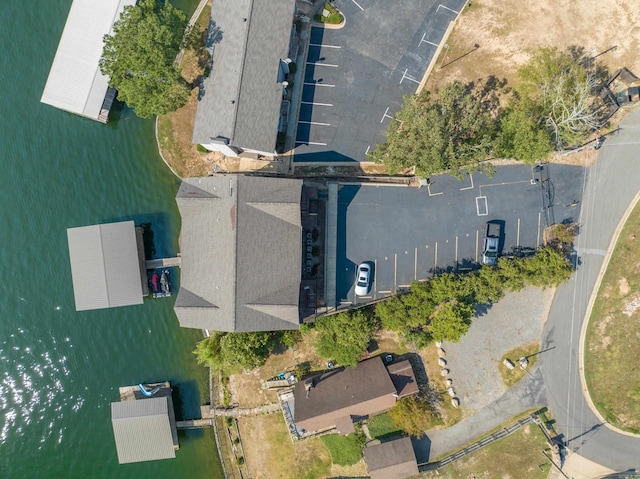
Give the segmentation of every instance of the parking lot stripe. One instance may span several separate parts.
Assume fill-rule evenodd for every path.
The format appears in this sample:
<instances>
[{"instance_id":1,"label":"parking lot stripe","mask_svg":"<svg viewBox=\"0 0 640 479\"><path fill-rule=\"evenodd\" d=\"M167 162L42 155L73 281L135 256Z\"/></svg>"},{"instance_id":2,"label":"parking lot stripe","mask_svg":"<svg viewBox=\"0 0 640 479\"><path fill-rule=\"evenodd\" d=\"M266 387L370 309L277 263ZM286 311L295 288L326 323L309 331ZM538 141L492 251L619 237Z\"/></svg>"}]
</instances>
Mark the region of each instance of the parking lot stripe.
<instances>
[{"instance_id":1,"label":"parking lot stripe","mask_svg":"<svg viewBox=\"0 0 640 479\"><path fill-rule=\"evenodd\" d=\"M333 105L334 104L323 103L313 102L301 101L301 104L305 104L317 106L325 106L332 107Z\"/></svg>"},{"instance_id":2,"label":"parking lot stripe","mask_svg":"<svg viewBox=\"0 0 640 479\"><path fill-rule=\"evenodd\" d=\"M416 246L415 250L414 263L414 281L417 280L417 272L418 254L418 249Z\"/></svg>"},{"instance_id":3,"label":"parking lot stripe","mask_svg":"<svg viewBox=\"0 0 640 479\"><path fill-rule=\"evenodd\" d=\"M340 46L323 44L311 43L310 42L309 46L317 47L332 48L339 49L343 48Z\"/></svg>"},{"instance_id":4,"label":"parking lot stripe","mask_svg":"<svg viewBox=\"0 0 640 479\"><path fill-rule=\"evenodd\" d=\"M325 63L319 62L306 62L307 65L324 66L336 68L340 67L338 65Z\"/></svg>"},{"instance_id":5,"label":"parking lot stripe","mask_svg":"<svg viewBox=\"0 0 640 479\"><path fill-rule=\"evenodd\" d=\"M536 249L539 247L540 243L540 239L541 221L541 214L539 211L538 218L538 225L537 236L536 245Z\"/></svg>"},{"instance_id":6,"label":"parking lot stripe","mask_svg":"<svg viewBox=\"0 0 640 479\"><path fill-rule=\"evenodd\" d=\"M364 11L364 8L358 4L355 0L352 0L352 1L357 7L361 9L361 11Z\"/></svg>"},{"instance_id":7,"label":"parking lot stripe","mask_svg":"<svg viewBox=\"0 0 640 479\"><path fill-rule=\"evenodd\" d=\"M438 248L438 244L439 243L435 242L435 254L434 265L434 269L438 268L437 267L437 262Z\"/></svg>"},{"instance_id":8,"label":"parking lot stripe","mask_svg":"<svg viewBox=\"0 0 640 479\"><path fill-rule=\"evenodd\" d=\"M381 290L379 291L378 292L378 293L383 294L390 294L393 292L389 290L387 291L386 289L385 291Z\"/></svg>"},{"instance_id":9,"label":"parking lot stripe","mask_svg":"<svg viewBox=\"0 0 640 479\"><path fill-rule=\"evenodd\" d=\"M394 253L394 290L397 289L397 253Z\"/></svg>"},{"instance_id":10,"label":"parking lot stripe","mask_svg":"<svg viewBox=\"0 0 640 479\"><path fill-rule=\"evenodd\" d=\"M518 218L517 223L517 235L516 242L516 246L518 249L520 245L519 240L520 242L520 218Z\"/></svg>"},{"instance_id":11,"label":"parking lot stripe","mask_svg":"<svg viewBox=\"0 0 640 479\"><path fill-rule=\"evenodd\" d=\"M438 47L439 45L429 41L425 40L426 32L422 34L423 35L419 45L422 43L427 43L433 46Z\"/></svg>"},{"instance_id":12,"label":"parking lot stripe","mask_svg":"<svg viewBox=\"0 0 640 479\"><path fill-rule=\"evenodd\" d=\"M444 192L432 193L431 193L430 189L430 185L431 184L427 183L428 192L429 196L433 196L442 195L443 193Z\"/></svg>"},{"instance_id":13,"label":"parking lot stripe","mask_svg":"<svg viewBox=\"0 0 640 479\"><path fill-rule=\"evenodd\" d=\"M464 191L466 190L473 189L474 187L473 179L472 174L470 171L469 175L471 183L471 186L469 187L460 188L460 191Z\"/></svg>"},{"instance_id":14,"label":"parking lot stripe","mask_svg":"<svg viewBox=\"0 0 640 479\"><path fill-rule=\"evenodd\" d=\"M297 141L294 143L299 144L315 145L320 146L327 146L327 143L316 142L306 141Z\"/></svg>"},{"instance_id":15,"label":"parking lot stripe","mask_svg":"<svg viewBox=\"0 0 640 479\"><path fill-rule=\"evenodd\" d=\"M455 257L456 269L458 265L458 242L459 240L457 235L456 234L455 249Z\"/></svg>"},{"instance_id":16,"label":"parking lot stripe","mask_svg":"<svg viewBox=\"0 0 640 479\"><path fill-rule=\"evenodd\" d=\"M401 79L399 83L401 84L402 82L405 78L416 83L420 84L420 81L414 79L407 75L408 68L406 68L402 78Z\"/></svg>"},{"instance_id":17,"label":"parking lot stripe","mask_svg":"<svg viewBox=\"0 0 640 479\"><path fill-rule=\"evenodd\" d=\"M380 121L381 124L384 120L384 119L388 117L391 118L391 117L387 115L388 111L389 111L389 107L387 107L384 114L383 115Z\"/></svg>"},{"instance_id":18,"label":"parking lot stripe","mask_svg":"<svg viewBox=\"0 0 640 479\"><path fill-rule=\"evenodd\" d=\"M480 216L487 216L488 214L488 206L486 196L478 196L477 198L476 196L476 201L477 215ZM478 200L483 200L484 202L484 208L482 214L480 206L481 202Z\"/></svg>"},{"instance_id":19,"label":"parking lot stripe","mask_svg":"<svg viewBox=\"0 0 640 479\"><path fill-rule=\"evenodd\" d=\"M372 287L373 291L374 299L376 299L376 291L375 286L377 286L376 280L377 278L377 259L374 259L374 275L373 284L374 286Z\"/></svg>"},{"instance_id":20,"label":"parking lot stripe","mask_svg":"<svg viewBox=\"0 0 640 479\"><path fill-rule=\"evenodd\" d=\"M448 10L456 14L456 15L460 13L459 12L452 9L444 5L440 4L439 5L437 8L436 12L438 12L440 9L441 8Z\"/></svg>"},{"instance_id":21,"label":"parking lot stripe","mask_svg":"<svg viewBox=\"0 0 640 479\"><path fill-rule=\"evenodd\" d=\"M314 125L327 126L332 126L328 123L314 122L308 121L304 121L300 120L298 123Z\"/></svg>"},{"instance_id":22,"label":"parking lot stripe","mask_svg":"<svg viewBox=\"0 0 640 479\"><path fill-rule=\"evenodd\" d=\"M476 230L476 240L475 257L475 261L478 262L478 257L479 239L479 230Z\"/></svg>"},{"instance_id":23,"label":"parking lot stripe","mask_svg":"<svg viewBox=\"0 0 640 479\"><path fill-rule=\"evenodd\" d=\"M311 86L330 87L335 87L335 85L329 84L320 83L314 82L304 82L303 85Z\"/></svg>"}]
</instances>

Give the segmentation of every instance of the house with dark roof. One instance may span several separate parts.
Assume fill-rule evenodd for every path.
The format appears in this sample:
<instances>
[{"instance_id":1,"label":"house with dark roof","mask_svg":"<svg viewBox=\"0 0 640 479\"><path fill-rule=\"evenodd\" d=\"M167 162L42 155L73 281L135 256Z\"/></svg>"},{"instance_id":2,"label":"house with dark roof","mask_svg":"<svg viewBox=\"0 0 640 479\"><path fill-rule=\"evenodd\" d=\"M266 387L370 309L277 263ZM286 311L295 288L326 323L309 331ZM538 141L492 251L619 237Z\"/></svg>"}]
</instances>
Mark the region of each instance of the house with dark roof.
<instances>
[{"instance_id":1,"label":"house with dark roof","mask_svg":"<svg viewBox=\"0 0 640 479\"><path fill-rule=\"evenodd\" d=\"M294 422L296 427L307 432L318 432L336 428L339 434L348 434L354 432L354 422L385 411L394 406L400 395L389 370L379 356L359 363L354 367L330 371L298 383L294 390ZM414 385L416 381L408 361L402 361L408 364L409 369L402 368L402 378L410 375ZM407 381L400 386L405 393L409 390Z\"/></svg>"},{"instance_id":2,"label":"house with dark roof","mask_svg":"<svg viewBox=\"0 0 640 479\"><path fill-rule=\"evenodd\" d=\"M418 468L414 450L409 436L375 445L367 446L364 450L364 456L368 471L371 479L402 479L418 475Z\"/></svg>"},{"instance_id":3,"label":"house with dark roof","mask_svg":"<svg viewBox=\"0 0 640 479\"><path fill-rule=\"evenodd\" d=\"M300 310L299 306L302 260L301 196L302 180L231 175L219 175L210 177L184 179L175 198L182 218L181 245L181 284L174 308L181 326L214 331L235 332L267 331L297 329L300 323Z\"/></svg>"},{"instance_id":4,"label":"house with dark roof","mask_svg":"<svg viewBox=\"0 0 640 479\"><path fill-rule=\"evenodd\" d=\"M289 71L289 48L295 33L293 22L296 0L212 0L209 46L212 51L211 73L201 86L192 140L211 151L218 151L227 156L237 157L244 152L268 156L274 156L278 131L283 131L283 111L288 109L285 98L286 88L285 78Z\"/></svg>"}]
</instances>

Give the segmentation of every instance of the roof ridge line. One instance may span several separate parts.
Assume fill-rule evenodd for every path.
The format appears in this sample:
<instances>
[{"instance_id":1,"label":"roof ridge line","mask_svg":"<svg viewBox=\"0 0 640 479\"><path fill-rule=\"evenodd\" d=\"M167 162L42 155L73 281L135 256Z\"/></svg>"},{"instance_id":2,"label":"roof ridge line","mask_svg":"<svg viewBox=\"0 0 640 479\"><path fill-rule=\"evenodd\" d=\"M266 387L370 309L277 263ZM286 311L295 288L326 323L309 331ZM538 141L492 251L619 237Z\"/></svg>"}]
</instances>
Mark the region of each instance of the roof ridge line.
<instances>
[{"instance_id":1,"label":"roof ridge line","mask_svg":"<svg viewBox=\"0 0 640 479\"><path fill-rule=\"evenodd\" d=\"M231 139L235 138L238 119L238 114L239 110L242 87L243 80L245 72L245 67L247 55L247 49L249 34L251 28L254 0L250 0L250 4L249 11L247 19L248 24L246 29L244 42L243 46L242 57L242 65L240 77L240 80L238 84L237 98L235 100L235 112L232 132L231 133Z\"/></svg>"}]
</instances>

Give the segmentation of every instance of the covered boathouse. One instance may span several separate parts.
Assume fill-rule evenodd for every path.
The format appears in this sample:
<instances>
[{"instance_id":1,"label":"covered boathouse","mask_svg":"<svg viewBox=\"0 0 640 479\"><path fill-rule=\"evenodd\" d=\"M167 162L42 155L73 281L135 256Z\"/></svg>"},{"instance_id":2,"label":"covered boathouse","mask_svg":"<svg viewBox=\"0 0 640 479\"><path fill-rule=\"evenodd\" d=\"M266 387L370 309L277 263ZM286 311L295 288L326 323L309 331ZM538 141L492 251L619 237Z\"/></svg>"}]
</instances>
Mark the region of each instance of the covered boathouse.
<instances>
[{"instance_id":1,"label":"covered boathouse","mask_svg":"<svg viewBox=\"0 0 640 479\"><path fill-rule=\"evenodd\" d=\"M136 228L133 221L122 222L71 228L67 229L68 242L76 310L79 311L142 304L144 295L148 294L142 233L141 228Z\"/></svg>"},{"instance_id":2,"label":"covered boathouse","mask_svg":"<svg viewBox=\"0 0 640 479\"><path fill-rule=\"evenodd\" d=\"M103 36L112 33L112 27L126 6L136 5L136 0L73 0L61 38L50 71L41 100L41 102L72 113L104 123L108 122L108 114L116 95L116 91L109 87L109 78L101 73L99 63L103 50Z\"/></svg>"},{"instance_id":3,"label":"covered boathouse","mask_svg":"<svg viewBox=\"0 0 640 479\"><path fill-rule=\"evenodd\" d=\"M175 451L179 449L178 435L172 398L172 390L169 382L120 387L120 402L111 402L111 419L119 464L175 458Z\"/></svg>"}]
</instances>

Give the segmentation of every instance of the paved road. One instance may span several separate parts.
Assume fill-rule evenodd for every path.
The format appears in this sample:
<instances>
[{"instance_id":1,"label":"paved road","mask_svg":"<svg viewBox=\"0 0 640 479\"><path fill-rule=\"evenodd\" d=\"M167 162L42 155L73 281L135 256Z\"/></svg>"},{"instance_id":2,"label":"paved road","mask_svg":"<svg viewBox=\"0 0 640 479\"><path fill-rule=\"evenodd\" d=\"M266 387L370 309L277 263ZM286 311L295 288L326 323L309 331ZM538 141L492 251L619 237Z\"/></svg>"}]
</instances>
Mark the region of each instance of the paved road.
<instances>
[{"instance_id":1,"label":"paved road","mask_svg":"<svg viewBox=\"0 0 640 479\"><path fill-rule=\"evenodd\" d=\"M596 163L589 169L582 206L581 217L582 230L577 239L577 251L580 263L570 282L558 288L542 337L542 349L555 348L540 356L540 365L546 388L550 408L568 448L594 461L618 471L635 468L640 470L640 439L619 434L602 425L585 402L579 376L579 346L580 334L589 299L604 259L604 255L620 220L640 188L640 157L637 152L640 144L640 110L636 110L623 122L620 132L606 140Z\"/></svg>"}]
</instances>

